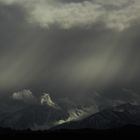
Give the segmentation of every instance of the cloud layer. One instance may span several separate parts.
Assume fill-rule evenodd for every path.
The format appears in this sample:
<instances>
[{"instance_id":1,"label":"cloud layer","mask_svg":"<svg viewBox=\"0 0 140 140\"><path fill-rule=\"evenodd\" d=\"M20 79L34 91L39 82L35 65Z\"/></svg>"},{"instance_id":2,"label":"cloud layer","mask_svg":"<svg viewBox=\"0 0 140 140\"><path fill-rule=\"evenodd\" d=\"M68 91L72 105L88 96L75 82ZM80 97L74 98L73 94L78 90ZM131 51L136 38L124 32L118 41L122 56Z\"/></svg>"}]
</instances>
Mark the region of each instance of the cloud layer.
<instances>
[{"instance_id":1,"label":"cloud layer","mask_svg":"<svg viewBox=\"0 0 140 140\"><path fill-rule=\"evenodd\" d=\"M99 22L103 22L107 28L116 29L114 30L121 31L125 29L128 28L137 21L139 21L140 17L139 10L140 12L140 1L138 0L105 0L107 1L101 0L95 0L76 2L73 1L69 2L65 2L65 3L60 0L51 0L53 1L47 0L39 0L41 1L33 0L0 0L2 3L10 5L12 4L16 4L22 6L26 11L28 16L27 18L29 22L39 24L41 27L48 28L53 25L57 25L62 28L67 29L74 27L83 27L83 26L88 28Z\"/></svg>"},{"instance_id":2,"label":"cloud layer","mask_svg":"<svg viewBox=\"0 0 140 140\"><path fill-rule=\"evenodd\" d=\"M114 86L122 88L125 87L139 87L140 75L139 77L140 65L139 61L140 57L139 36L140 36L139 19L139 7L140 5L138 0L90 0L86 1L82 0L37 0L0 0L0 18L2 22L0 22L0 39L1 37L0 46L0 90L2 90L6 93L20 89L25 89L25 88L37 90L46 90L55 96L70 96L76 99L81 99L82 94L87 94L94 91L96 89L111 88ZM109 94L115 95L120 94L113 91ZM121 96L120 97L117 102L120 102ZM103 95L108 97L108 95Z\"/></svg>"},{"instance_id":3,"label":"cloud layer","mask_svg":"<svg viewBox=\"0 0 140 140\"><path fill-rule=\"evenodd\" d=\"M31 91L29 90L24 89L24 90L18 92L14 92L12 95L12 97L15 101L16 100L27 102L33 102L35 98Z\"/></svg>"}]
</instances>

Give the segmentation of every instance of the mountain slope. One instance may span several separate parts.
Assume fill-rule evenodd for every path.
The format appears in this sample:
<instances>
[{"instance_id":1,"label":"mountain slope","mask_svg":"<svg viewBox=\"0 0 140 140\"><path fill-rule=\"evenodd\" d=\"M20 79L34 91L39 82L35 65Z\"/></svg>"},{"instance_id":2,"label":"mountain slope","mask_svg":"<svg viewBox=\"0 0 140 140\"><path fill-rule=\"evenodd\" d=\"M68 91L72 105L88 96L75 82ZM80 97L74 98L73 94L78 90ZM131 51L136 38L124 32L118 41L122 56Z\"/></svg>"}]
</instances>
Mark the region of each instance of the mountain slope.
<instances>
[{"instance_id":1,"label":"mountain slope","mask_svg":"<svg viewBox=\"0 0 140 140\"><path fill-rule=\"evenodd\" d=\"M81 106L77 107L62 101L58 103L52 100L49 94L45 93L38 99L34 101L36 102L25 102L25 100L14 100L11 98L9 98L5 101L4 99L1 103L0 101L0 127L4 128L21 129L27 129L29 128L33 130L43 130L48 129L55 126L56 125L69 121L76 120L80 118L84 117L91 113L92 108L86 107Z\"/></svg>"},{"instance_id":2,"label":"mountain slope","mask_svg":"<svg viewBox=\"0 0 140 140\"><path fill-rule=\"evenodd\" d=\"M36 102L25 102L21 100L13 100L13 98L7 98L6 100L2 100L1 98L0 107L0 127L6 128L19 129L28 129L28 128L37 130L40 129L47 129L53 126L54 126L54 122L59 121L59 120L68 118L69 114L68 114L67 110L62 109L54 103L49 95L50 94L45 94ZM44 102L43 103L40 101L44 100Z\"/></svg>"},{"instance_id":3,"label":"mountain slope","mask_svg":"<svg viewBox=\"0 0 140 140\"><path fill-rule=\"evenodd\" d=\"M29 129L27 128L36 129L47 129L51 127L55 121L57 121L61 119L67 118L68 117L68 113L60 109L51 108L47 106L37 105L32 105L25 108L14 112L8 113L3 114L3 118L1 114L0 121L0 126L3 127L9 127L15 129Z\"/></svg>"},{"instance_id":4,"label":"mountain slope","mask_svg":"<svg viewBox=\"0 0 140 140\"><path fill-rule=\"evenodd\" d=\"M133 105L129 104L125 104L120 106L104 110L100 112L90 116L82 120L76 121L74 121L60 125L52 129L82 129L86 128L97 129L108 129L120 127L124 126L129 124L140 125L140 106Z\"/></svg>"}]
</instances>

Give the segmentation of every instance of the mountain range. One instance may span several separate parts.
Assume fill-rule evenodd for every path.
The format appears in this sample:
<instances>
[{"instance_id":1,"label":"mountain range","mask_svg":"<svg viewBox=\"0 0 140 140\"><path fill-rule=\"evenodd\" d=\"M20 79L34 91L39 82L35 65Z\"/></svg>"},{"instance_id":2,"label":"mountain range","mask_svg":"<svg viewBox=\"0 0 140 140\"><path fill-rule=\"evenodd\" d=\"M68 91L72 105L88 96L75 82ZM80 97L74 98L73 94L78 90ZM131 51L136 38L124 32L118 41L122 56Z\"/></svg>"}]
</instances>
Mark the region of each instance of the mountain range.
<instances>
[{"instance_id":1,"label":"mountain range","mask_svg":"<svg viewBox=\"0 0 140 140\"><path fill-rule=\"evenodd\" d=\"M3 128L10 128L16 130L24 130L28 129L35 130L59 130L63 129L67 130L86 129L112 129L122 127L128 125L136 125L140 126L140 105L133 105L129 103L116 106L101 110L96 109L92 106L77 106L72 104L68 102L60 101L56 103L56 102L52 100L49 94L44 94L39 101L28 103L22 102L18 100L11 100L9 97L9 101L7 101L8 105L4 102L6 101L1 100L0 105L0 127Z\"/></svg>"},{"instance_id":2,"label":"mountain range","mask_svg":"<svg viewBox=\"0 0 140 140\"><path fill-rule=\"evenodd\" d=\"M85 117L84 118L90 114L92 110L92 108L80 106L78 106L71 104L66 101L67 102L61 101L60 100L58 105L55 101L53 101L49 94L45 94L39 99L34 101L28 100L25 103L25 100L22 101L21 99L17 98L14 100L11 98L10 98L5 101L6 100L1 100L0 105L0 127L3 128L9 128L19 130L31 129L32 130L47 130L57 125L74 120L79 120L77 119Z\"/></svg>"},{"instance_id":3,"label":"mountain range","mask_svg":"<svg viewBox=\"0 0 140 140\"><path fill-rule=\"evenodd\" d=\"M68 122L58 126L54 127L53 130L64 129L73 129L77 130L82 129L111 129L123 127L127 125L135 125L139 126L140 124L140 106L138 105L134 105L127 103L129 104L125 104L114 107L100 111L100 112L93 114L88 117L81 120Z\"/></svg>"}]
</instances>

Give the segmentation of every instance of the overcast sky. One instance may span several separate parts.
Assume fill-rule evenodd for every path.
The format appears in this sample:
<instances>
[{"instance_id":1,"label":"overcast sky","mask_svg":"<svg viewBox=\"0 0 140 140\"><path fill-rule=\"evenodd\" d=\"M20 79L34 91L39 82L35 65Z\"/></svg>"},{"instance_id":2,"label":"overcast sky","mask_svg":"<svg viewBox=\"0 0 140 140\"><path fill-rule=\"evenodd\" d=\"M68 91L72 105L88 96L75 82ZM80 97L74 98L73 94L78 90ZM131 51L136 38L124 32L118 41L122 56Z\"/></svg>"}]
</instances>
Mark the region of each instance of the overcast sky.
<instances>
[{"instance_id":1,"label":"overcast sky","mask_svg":"<svg viewBox=\"0 0 140 140\"><path fill-rule=\"evenodd\" d=\"M97 89L101 90L104 89L111 90L114 88L119 88L121 89L128 88L133 90L129 94L129 98L133 93L134 89L139 95L139 86L140 78L139 74L140 70L140 11L140 0L56 0L0 0L0 91L9 92L25 89L41 90L42 91L47 90L52 94L58 96L60 95L77 97L82 94L86 94ZM126 98L127 94L123 96L119 95L118 92L114 92L111 94L104 93L106 97L111 98L113 96L122 98Z\"/></svg>"}]
</instances>

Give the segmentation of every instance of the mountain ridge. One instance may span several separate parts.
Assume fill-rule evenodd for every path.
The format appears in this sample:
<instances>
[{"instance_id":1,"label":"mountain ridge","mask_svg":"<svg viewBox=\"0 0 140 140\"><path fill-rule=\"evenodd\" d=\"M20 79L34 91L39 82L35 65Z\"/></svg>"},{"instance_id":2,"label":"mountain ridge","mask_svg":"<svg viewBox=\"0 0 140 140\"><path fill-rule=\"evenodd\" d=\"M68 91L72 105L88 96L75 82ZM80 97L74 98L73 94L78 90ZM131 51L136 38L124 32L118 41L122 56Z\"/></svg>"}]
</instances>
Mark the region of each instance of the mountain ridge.
<instances>
[{"instance_id":1,"label":"mountain ridge","mask_svg":"<svg viewBox=\"0 0 140 140\"><path fill-rule=\"evenodd\" d=\"M140 107L139 105L125 104L123 105L122 105L108 109L103 110L88 117L82 120L77 121L73 121L59 125L53 128L54 130L57 129L110 129L115 128L122 127L129 124L134 125L140 125Z\"/></svg>"}]
</instances>

